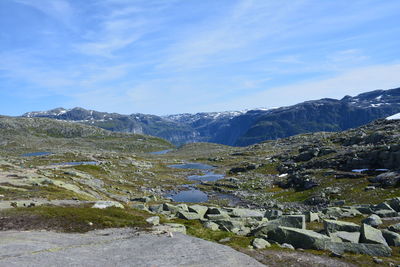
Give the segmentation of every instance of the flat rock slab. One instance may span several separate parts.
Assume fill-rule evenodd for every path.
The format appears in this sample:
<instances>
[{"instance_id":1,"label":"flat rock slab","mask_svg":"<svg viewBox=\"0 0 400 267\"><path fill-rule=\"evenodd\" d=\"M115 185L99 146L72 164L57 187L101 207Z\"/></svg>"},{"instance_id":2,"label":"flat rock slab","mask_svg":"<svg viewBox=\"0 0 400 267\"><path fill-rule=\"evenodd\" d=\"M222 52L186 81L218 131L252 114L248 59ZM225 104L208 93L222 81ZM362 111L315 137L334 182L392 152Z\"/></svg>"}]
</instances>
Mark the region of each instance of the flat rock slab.
<instances>
[{"instance_id":1,"label":"flat rock slab","mask_svg":"<svg viewBox=\"0 0 400 267\"><path fill-rule=\"evenodd\" d=\"M72 234L41 231L24 232L12 231L0 232L0 266L124 266L253 266L265 266L254 259L229 247L178 233L174 233L172 238L167 235L156 235L148 233L138 232L132 229L108 229L95 231L83 234Z\"/></svg>"}]
</instances>

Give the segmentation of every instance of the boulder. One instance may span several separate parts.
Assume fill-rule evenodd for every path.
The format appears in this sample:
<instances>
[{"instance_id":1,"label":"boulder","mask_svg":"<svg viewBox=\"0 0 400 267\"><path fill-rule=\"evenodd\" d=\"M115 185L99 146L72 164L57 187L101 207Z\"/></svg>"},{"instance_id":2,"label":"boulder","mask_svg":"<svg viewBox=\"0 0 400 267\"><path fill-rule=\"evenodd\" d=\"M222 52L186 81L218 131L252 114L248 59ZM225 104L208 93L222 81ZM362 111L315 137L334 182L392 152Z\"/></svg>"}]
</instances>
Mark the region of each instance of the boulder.
<instances>
[{"instance_id":1,"label":"boulder","mask_svg":"<svg viewBox=\"0 0 400 267\"><path fill-rule=\"evenodd\" d=\"M159 225L160 219L160 217L156 216L152 216L154 217L150 217L146 219L146 223L147 222L150 224L155 225Z\"/></svg>"},{"instance_id":2,"label":"boulder","mask_svg":"<svg viewBox=\"0 0 400 267\"><path fill-rule=\"evenodd\" d=\"M137 204L133 204L132 203L131 208L139 210L148 211L148 209L146 205L142 203L135 203Z\"/></svg>"},{"instance_id":3,"label":"boulder","mask_svg":"<svg viewBox=\"0 0 400 267\"><path fill-rule=\"evenodd\" d=\"M344 253L364 254L372 256L376 256L387 257L391 256L392 252L391 248L387 246L380 244L361 244L341 242L333 242L327 241L329 242L323 242L319 248L319 249L326 250L330 251L339 255L341 255Z\"/></svg>"},{"instance_id":4,"label":"boulder","mask_svg":"<svg viewBox=\"0 0 400 267\"><path fill-rule=\"evenodd\" d=\"M200 215L201 218L203 218L206 213L208 209L208 207L200 205L192 205L188 207L188 211L190 212L194 212Z\"/></svg>"},{"instance_id":5,"label":"boulder","mask_svg":"<svg viewBox=\"0 0 400 267\"><path fill-rule=\"evenodd\" d=\"M222 220L226 220L230 218L230 217L227 213L224 213L220 214L206 214L205 217L206 218L212 221Z\"/></svg>"},{"instance_id":6,"label":"boulder","mask_svg":"<svg viewBox=\"0 0 400 267\"><path fill-rule=\"evenodd\" d=\"M377 227L383 223L381 219L378 215L374 214L371 215L363 220L362 219L362 223L364 223L376 228Z\"/></svg>"},{"instance_id":7,"label":"boulder","mask_svg":"<svg viewBox=\"0 0 400 267\"><path fill-rule=\"evenodd\" d=\"M278 245L282 248L288 249L292 250L296 250L295 249L292 245L287 243L282 243L284 244Z\"/></svg>"},{"instance_id":8,"label":"boulder","mask_svg":"<svg viewBox=\"0 0 400 267\"><path fill-rule=\"evenodd\" d=\"M397 247L400 246L400 234L384 229L383 231L382 229L382 234L386 241L389 246L393 246Z\"/></svg>"},{"instance_id":9,"label":"boulder","mask_svg":"<svg viewBox=\"0 0 400 267\"><path fill-rule=\"evenodd\" d=\"M176 216L181 219L190 220L197 220L201 218L199 214L194 212L180 211L178 211Z\"/></svg>"},{"instance_id":10,"label":"boulder","mask_svg":"<svg viewBox=\"0 0 400 267\"><path fill-rule=\"evenodd\" d=\"M263 235L268 235L268 232L272 231L281 226L284 226L292 228L305 229L305 216L303 215L286 215L277 219L269 221L265 223L264 223L259 227L255 229L251 232L251 235L258 236L256 237Z\"/></svg>"},{"instance_id":11,"label":"boulder","mask_svg":"<svg viewBox=\"0 0 400 267\"><path fill-rule=\"evenodd\" d=\"M332 233L340 231L349 232L359 232L360 230L360 226L354 223L348 222L339 221L333 220L324 220L323 225L324 223L324 228L326 233Z\"/></svg>"},{"instance_id":12,"label":"boulder","mask_svg":"<svg viewBox=\"0 0 400 267\"><path fill-rule=\"evenodd\" d=\"M96 201L92 208L105 209L111 207L121 208L124 209L124 206L120 203L116 201Z\"/></svg>"},{"instance_id":13,"label":"boulder","mask_svg":"<svg viewBox=\"0 0 400 267\"><path fill-rule=\"evenodd\" d=\"M265 215L261 212L257 210L247 209L237 208L233 208L235 209L231 209L227 210L230 212L231 217L248 218L253 218L261 220L264 216Z\"/></svg>"},{"instance_id":14,"label":"boulder","mask_svg":"<svg viewBox=\"0 0 400 267\"><path fill-rule=\"evenodd\" d=\"M268 218L270 220L276 219L282 216L283 212L281 210L271 209L272 210L267 210L264 215L264 217Z\"/></svg>"},{"instance_id":15,"label":"boulder","mask_svg":"<svg viewBox=\"0 0 400 267\"><path fill-rule=\"evenodd\" d=\"M188 208L186 204L182 204L176 205L176 206L169 203L164 203L163 206L163 210L166 211L173 213L177 213L179 211L188 211Z\"/></svg>"},{"instance_id":16,"label":"boulder","mask_svg":"<svg viewBox=\"0 0 400 267\"><path fill-rule=\"evenodd\" d=\"M259 238L255 238L252 242L252 246L257 249L263 249L267 247L271 247L271 244L267 241L265 239Z\"/></svg>"},{"instance_id":17,"label":"boulder","mask_svg":"<svg viewBox=\"0 0 400 267\"><path fill-rule=\"evenodd\" d=\"M380 217L384 218L391 217L397 217L398 215L398 213L392 209L388 210L378 210L373 212Z\"/></svg>"},{"instance_id":18,"label":"boulder","mask_svg":"<svg viewBox=\"0 0 400 267\"><path fill-rule=\"evenodd\" d=\"M361 228L360 244L361 243L380 244L388 246L388 245L380 230L376 229L369 225L365 224L363 224Z\"/></svg>"},{"instance_id":19,"label":"boulder","mask_svg":"<svg viewBox=\"0 0 400 267\"><path fill-rule=\"evenodd\" d=\"M296 248L311 249L319 249L322 245L322 243L332 240L328 236L317 233L313 231L308 230L281 226L273 230L268 233L268 238L279 243L287 243L292 245Z\"/></svg>"},{"instance_id":20,"label":"boulder","mask_svg":"<svg viewBox=\"0 0 400 267\"><path fill-rule=\"evenodd\" d=\"M395 232L400 233L400 223L396 223L398 224L390 225L388 228L388 230Z\"/></svg>"},{"instance_id":21,"label":"boulder","mask_svg":"<svg viewBox=\"0 0 400 267\"><path fill-rule=\"evenodd\" d=\"M367 204L360 204L362 205L358 205L352 206L352 208L358 210L360 213L365 214L371 214L373 212L372 207L371 205Z\"/></svg>"},{"instance_id":22,"label":"boulder","mask_svg":"<svg viewBox=\"0 0 400 267\"><path fill-rule=\"evenodd\" d=\"M397 198L394 198L388 201L388 203L392 209L396 211L396 212L400 212L400 197L395 197Z\"/></svg>"},{"instance_id":23,"label":"boulder","mask_svg":"<svg viewBox=\"0 0 400 267\"><path fill-rule=\"evenodd\" d=\"M387 187L394 186L398 185L400 181L400 174L396 172L386 172L375 177L369 179L370 182L379 184L383 187Z\"/></svg>"},{"instance_id":24,"label":"boulder","mask_svg":"<svg viewBox=\"0 0 400 267\"><path fill-rule=\"evenodd\" d=\"M219 230L219 225L215 223L210 221L207 221L203 223L203 226L206 228L214 231Z\"/></svg>"},{"instance_id":25,"label":"boulder","mask_svg":"<svg viewBox=\"0 0 400 267\"><path fill-rule=\"evenodd\" d=\"M149 210L152 212L156 213L160 213L163 212L163 204L158 204L160 205L153 205L149 206Z\"/></svg>"},{"instance_id":26,"label":"boulder","mask_svg":"<svg viewBox=\"0 0 400 267\"><path fill-rule=\"evenodd\" d=\"M208 215L209 214L217 215L226 213L226 211L221 208L211 207L210 206L207 210L206 214Z\"/></svg>"},{"instance_id":27,"label":"boulder","mask_svg":"<svg viewBox=\"0 0 400 267\"><path fill-rule=\"evenodd\" d=\"M341 242L359 243L360 235L360 233L358 232L354 232L336 231L338 232L330 233L329 235L332 239L333 240L337 240Z\"/></svg>"},{"instance_id":28,"label":"boulder","mask_svg":"<svg viewBox=\"0 0 400 267\"><path fill-rule=\"evenodd\" d=\"M238 232L244 225L242 221L230 219L228 220L223 220L213 221L217 224L218 224L220 229L231 232Z\"/></svg>"},{"instance_id":29,"label":"boulder","mask_svg":"<svg viewBox=\"0 0 400 267\"><path fill-rule=\"evenodd\" d=\"M149 195L151 196L147 196L136 198L131 199L131 201L143 202L148 203L146 202L157 201L157 197L153 195Z\"/></svg>"},{"instance_id":30,"label":"boulder","mask_svg":"<svg viewBox=\"0 0 400 267\"><path fill-rule=\"evenodd\" d=\"M307 222L319 222L319 215L320 214L316 213L310 211L305 213L305 217Z\"/></svg>"}]
</instances>

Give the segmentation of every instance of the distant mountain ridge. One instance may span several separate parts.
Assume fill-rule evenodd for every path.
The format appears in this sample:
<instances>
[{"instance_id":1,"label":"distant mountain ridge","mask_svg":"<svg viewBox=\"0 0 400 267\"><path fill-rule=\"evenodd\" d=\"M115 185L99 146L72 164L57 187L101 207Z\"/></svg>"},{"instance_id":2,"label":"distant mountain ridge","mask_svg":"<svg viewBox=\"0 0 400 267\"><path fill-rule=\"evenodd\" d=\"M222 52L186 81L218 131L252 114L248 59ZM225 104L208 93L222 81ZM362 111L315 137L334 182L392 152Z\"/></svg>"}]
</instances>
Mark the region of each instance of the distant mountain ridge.
<instances>
[{"instance_id":1,"label":"distant mountain ridge","mask_svg":"<svg viewBox=\"0 0 400 267\"><path fill-rule=\"evenodd\" d=\"M339 131L360 126L377 119L386 117L400 112L400 88L388 90L377 90L360 94L354 97L346 96L340 100L328 98L303 102L295 105L267 110L259 109L244 111L218 112L161 116L142 114L123 115L115 113L100 112L81 108L67 109L59 108L47 111L35 112L30 112L23 115L25 117L42 117L79 122L118 132L130 132L151 135L163 138L177 145L193 142L213 142L227 145L244 146L267 140L285 137L303 133L321 131Z\"/></svg>"}]
</instances>

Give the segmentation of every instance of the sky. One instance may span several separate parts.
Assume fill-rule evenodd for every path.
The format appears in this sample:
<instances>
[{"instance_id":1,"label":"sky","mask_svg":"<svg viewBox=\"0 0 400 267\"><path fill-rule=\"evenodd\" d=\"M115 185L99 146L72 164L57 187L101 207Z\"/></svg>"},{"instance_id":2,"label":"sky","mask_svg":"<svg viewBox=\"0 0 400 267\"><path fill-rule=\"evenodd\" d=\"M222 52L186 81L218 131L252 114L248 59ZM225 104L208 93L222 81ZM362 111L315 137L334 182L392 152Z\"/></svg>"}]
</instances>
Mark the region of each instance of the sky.
<instances>
[{"instance_id":1,"label":"sky","mask_svg":"<svg viewBox=\"0 0 400 267\"><path fill-rule=\"evenodd\" d=\"M30 111L46 110L59 107L70 108L77 107L124 114L143 113L159 115L277 107L295 104L303 101L328 97L339 99L346 95L353 95L377 89L388 89L400 87L400 1L396 0L303 0L78 0L0 0L0 114L15 116Z\"/></svg>"}]
</instances>

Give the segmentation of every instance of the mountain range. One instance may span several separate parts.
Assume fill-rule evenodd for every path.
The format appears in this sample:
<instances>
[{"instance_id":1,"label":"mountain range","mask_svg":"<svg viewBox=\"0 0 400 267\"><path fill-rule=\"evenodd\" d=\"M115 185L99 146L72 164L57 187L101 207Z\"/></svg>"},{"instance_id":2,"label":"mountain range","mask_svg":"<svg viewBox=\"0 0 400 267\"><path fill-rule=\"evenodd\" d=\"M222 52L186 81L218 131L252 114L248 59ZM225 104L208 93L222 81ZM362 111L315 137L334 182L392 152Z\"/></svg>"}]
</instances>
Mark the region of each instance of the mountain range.
<instances>
[{"instance_id":1,"label":"mountain range","mask_svg":"<svg viewBox=\"0 0 400 267\"><path fill-rule=\"evenodd\" d=\"M266 140L281 138L303 133L322 131L332 132L345 130L363 125L380 118L386 117L400 112L400 88L386 90L377 90L360 94L354 97L346 96L339 100L328 98L303 102L295 105L272 109L257 109L245 111L219 112L160 116L136 113L129 115L101 112L79 108L68 109L60 108L47 111L29 112L22 115L24 117L44 117L77 122L95 126L117 132L130 132L155 136L163 138L177 145L194 142L210 142L235 146L244 146L254 144Z\"/></svg>"}]
</instances>

